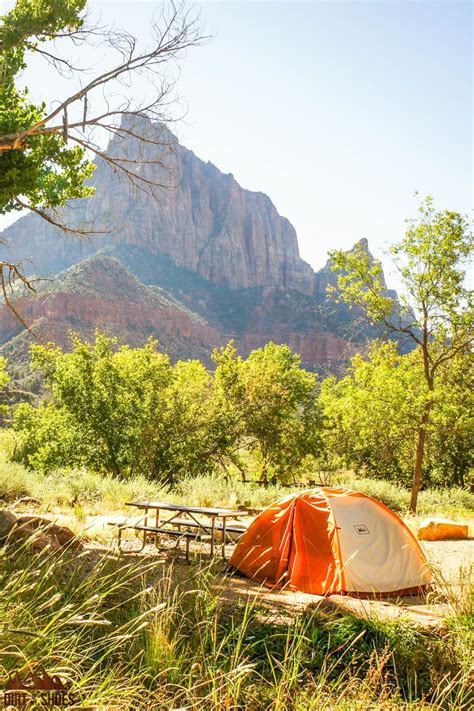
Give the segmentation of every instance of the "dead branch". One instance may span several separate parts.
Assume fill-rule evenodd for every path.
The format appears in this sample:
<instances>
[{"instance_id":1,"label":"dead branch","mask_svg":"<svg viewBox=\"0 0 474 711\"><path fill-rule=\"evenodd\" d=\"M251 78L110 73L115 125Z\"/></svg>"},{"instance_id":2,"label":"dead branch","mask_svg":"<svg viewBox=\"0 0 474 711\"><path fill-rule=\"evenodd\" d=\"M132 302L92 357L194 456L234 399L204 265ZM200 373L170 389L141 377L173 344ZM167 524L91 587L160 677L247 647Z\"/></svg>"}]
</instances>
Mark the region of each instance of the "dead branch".
<instances>
[{"instance_id":1,"label":"dead branch","mask_svg":"<svg viewBox=\"0 0 474 711\"><path fill-rule=\"evenodd\" d=\"M36 289L33 285L34 280L27 277L21 270L19 265L4 261L0 261L0 286L5 305L10 309L18 320L29 333L36 339L37 337L18 311L12 302L11 297L14 293L16 284L18 282L29 291L35 293Z\"/></svg>"},{"instance_id":2,"label":"dead branch","mask_svg":"<svg viewBox=\"0 0 474 711\"><path fill-rule=\"evenodd\" d=\"M33 212L52 225L61 229L64 233L79 236L86 236L88 237L94 234L105 234L109 232L108 230L96 230L89 226L79 227L73 227L62 222L57 214L57 212L52 210L42 210L34 206L30 203L26 203L18 197L14 199L18 205L22 208ZM53 217L54 214L57 218Z\"/></svg>"},{"instance_id":3,"label":"dead branch","mask_svg":"<svg viewBox=\"0 0 474 711\"><path fill-rule=\"evenodd\" d=\"M124 116L145 116L155 121L168 122L167 108L176 101L171 95L175 82L166 77L165 70L168 65L176 64L184 55L188 49L204 42L207 38L202 35L198 19L185 10L184 3L177 5L171 4L152 25L153 45L149 50L140 52L137 48L137 39L127 32L102 31L103 43L119 54L121 59L118 64L96 76L75 92L62 101L42 119L22 131L0 135L0 150L21 150L27 148L29 137L54 133L67 135L68 140L89 148L90 139L87 128L99 127L113 134L110 123L104 123L105 119L118 119ZM146 75L152 84L159 77L159 88L152 102L133 106L132 99L97 116L88 117L86 103L83 108L81 120L67 122L68 115L84 100L89 103L98 90L116 89L118 85L129 88L133 86L133 76ZM147 137L131 130L132 135L139 140L161 146L159 137L150 133ZM80 37L82 42L93 30L84 29L70 34L60 34L55 37ZM53 62L62 62L61 58L35 46L34 51L42 54ZM78 74L77 69L68 60L64 60L66 68L73 74ZM64 118L61 124L51 125L54 119L62 114ZM114 97L109 93L103 97L108 105ZM73 127L79 130L82 135L68 133Z\"/></svg>"}]
</instances>

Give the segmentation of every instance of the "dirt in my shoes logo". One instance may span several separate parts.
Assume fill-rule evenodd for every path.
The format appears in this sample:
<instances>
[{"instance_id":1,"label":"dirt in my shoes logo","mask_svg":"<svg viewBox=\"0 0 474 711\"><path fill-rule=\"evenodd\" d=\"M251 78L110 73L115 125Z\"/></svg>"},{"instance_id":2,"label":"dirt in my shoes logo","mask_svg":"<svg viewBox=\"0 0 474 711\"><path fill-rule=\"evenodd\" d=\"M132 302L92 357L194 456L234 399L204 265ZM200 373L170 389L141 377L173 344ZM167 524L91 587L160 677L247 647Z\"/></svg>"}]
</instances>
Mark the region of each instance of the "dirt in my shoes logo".
<instances>
[{"instance_id":1,"label":"dirt in my shoes logo","mask_svg":"<svg viewBox=\"0 0 474 711\"><path fill-rule=\"evenodd\" d=\"M9 708L25 710L39 704L49 708L70 706L78 702L77 696L71 689L71 684L63 682L59 676L55 675L51 676L44 670L39 674L30 671L26 676L22 676L17 672L10 676L3 690L3 709Z\"/></svg>"}]
</instances>

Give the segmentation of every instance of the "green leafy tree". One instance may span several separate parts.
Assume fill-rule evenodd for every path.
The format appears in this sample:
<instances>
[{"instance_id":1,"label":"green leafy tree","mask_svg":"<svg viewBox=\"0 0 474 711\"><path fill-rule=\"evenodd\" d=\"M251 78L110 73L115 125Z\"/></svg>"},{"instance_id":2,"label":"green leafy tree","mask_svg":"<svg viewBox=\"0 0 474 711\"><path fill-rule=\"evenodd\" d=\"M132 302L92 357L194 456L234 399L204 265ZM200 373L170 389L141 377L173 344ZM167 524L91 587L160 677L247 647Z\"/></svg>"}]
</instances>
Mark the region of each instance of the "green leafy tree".
<instances>
[{"instance_id":1,"label":"green leafy tree","mask_svg":"<svg viewBox=\"0 0 474 711\"><path fill-rule=\"evenodd\" d=\"M435 484L453 484L462 486L474 483L468 479L474 467L474 354L471 350L460 353L441 369L435 387L437 395L431 414L428 444L428 473L431 481Z\"/></svg>"},{"instance_id":2,"label":"green leafy tree","mask_svg":"<svg viewBox=\"0 0 474 711\"><path fill-rule=\"evenodd\" d=\"M353 358L347 375L339 380L334 377L326 379L321 386L320 402L325 420L324 437L325 445L338 464L372 476L409 484L412 479L413 446L416 441L420 421L428 393L419 352L415 350L405 355L399 354L395 343L374 343L367 357L358 355ZM427 431L425 463L425 481L431 485L463 484L473 462L474 450L471 434L474 426L473 393L472 389L473 371L472 356L459 355L449 365L441 370L432 394L433 402L432 414Z\"/></svg>"},{"instance_id":3,"label":"green leafy tree","mask_svg":"<svg viewBox=\"0 0 474 711\"><path fill-rule=\"evenodd\" d=\"M77 427L74 419L67 409L51 402L34 406L29 403L22 403L18 405L14 414L13 427L17 437L15 449L12 455L14 460L19 461L36 470L48 472L63 466L80 466L88 464L88 446L80 427Z\"/></svg>"},{"instance_id":4,"label":"green leafy tree","mask_svg":"<svg viewBox=\"0 0 474 711\"><path fill-rule=\"evenodd\" d=\"M459 355L468 352L472 347L474 338L473 323L473 291L467 288L465 266L472 252L473 239L469 221L459 213L447 210L435 212L431 198L426 198L420 205L417 218L409 221L404 238L391 249L393 262L400 276L405 291L398 302L387 294L380 262L373 260L361 246L349 253L335 251L331 253L335 270L340 272L338 278L339 299L359 308L372 323L383 323L389 333L408 338L415 347L421 364L426 394L417 427L416 443L414 447L412 489L410 509L416 511L419 490L422 484L427 435L434 404L434 392L437 380L443 367Z\"/></svg>"},{"instance_id":5,"label":"green leafy tree","mask_svg":"<svg viewBox=\"0 0 474 711\"><path fill-rule=\"evenodd\" d=\"M357 354L352 360L346 376L339 380L333 376L324 381L321 388L320 403L323 409L325 421L325 443L331 453L335 455L341 465L373 476L397 480L406 484L406 464L411 454L419 415L425 395L419 370L412 368L412 357L405 358L399 354L394 343L373 345L367 358Z\"/></svg>"},{"instance_id":6,"label":"green leafy tree","mask_svg":"<svg viewBox=\"0 0 474 711\"><path fill-rule=\"evenodd\" d=\"M133 473L140 456L141 434L151 410L155 407L160 407L163 393L171 379L171 365L168 357L156 351L156 343L150 340L143 349L134 349L124 346L116 350L116 341L97 332L94 344L85 343L74 335L72 353L64 353L60 348L32 345L32 368L40 370L51 390L53 404L57 409L57 415L65 413L64 428L72 423L72 430L79 435L87 454L75 453L72 460L80 459L93 468L110 472L117 476ZM20 417L16 425L20 429L26 422ZM68 455L63 446L56 451ZM71 464L67 459L60 464ZM63 439L64 435L58 433L58 438Z\"/></svg>"},{"instance_id":7,"label":"green leafy tree","mask_svg":"<svg viewBox=\"0 0 474 711\"><path fill-rule=\"evenodd\" d=\"M148 472L154 477L172 484L184 476L209 473L217 467L224 467L228 448L228 439L225 432L226 422L219 417L219 407L214 395L213 378L202 363L196 360L190 361L178 361L172 368L171 376L162 400L162 407L150 407L141 435L142 443L140 465L143 471Z\"/></svg>"},{"instance_id":8,"label":"green leafy tree","mask_svg":"<svg viewBox=\"0 0 474 711\"><path fill-rule=\"evenodd\" d=\"M267 483L270 477L286 480L292 477L309 457L318 455L320 448L320 417L316 402L316 376L300 368L300 358L286 345L269 344L252 352L247 359L241 359L231 342L226 348L213 352L216 365L216 390L221 393L223 411L230 424L230 432L235 432L235 440L240 442L256 454L259 462L261 482Z\"/></svg>"},{"instance_id":9,"label":"green leafy tree","mask_svg":"<svg viewBox=\"0 0 474 711\"><path fill-rule=\"evenodd\" d=\"M46 117L46 109L44 104L35 105L29 98L27 89L19 89L16 84L17 75L26 67L26 53L40 48L45 41L61 33L72 34L80 30L84 22L81 16L87 0L78 0L67 2L48 2L19 0L11 11L1 18L0 70L2 79L0 95L0 143L1 149L0 214L22 209L27 204L34 210L62 206L70 199L88 197L93 193L92 188L85 185L85 181L92 176L93 167L86 157L84 148L80 146L68 147L62 133L40 130L31 130L33 126L41 125Z\"/></svg>"},{"instance_id":10,"label":"green leafy tree","mask_svg":"<svg viewBox=\"0 0 474 711\"><path fill-rule=\"evenodd\" d=\"M212 377L200 361L179 362L172 366L168 356L158 352L156 341L150 340L143 348L117 347L116 340L97 332L94 343L85 342L74 335L72 339L72 352L66 353L56 347L32 346L32 368L40 371L51 392L51 400L36 407L25 404L17 408L14 424L19 440L16 457L33 467L48 470L63 466L82 465L121 476L142 473L152 478L172 483L186 475L209 472L222 463L230 440L223 429L228 422L219 415L220 406L214 395Z\"/></svg>"}]
</instances>

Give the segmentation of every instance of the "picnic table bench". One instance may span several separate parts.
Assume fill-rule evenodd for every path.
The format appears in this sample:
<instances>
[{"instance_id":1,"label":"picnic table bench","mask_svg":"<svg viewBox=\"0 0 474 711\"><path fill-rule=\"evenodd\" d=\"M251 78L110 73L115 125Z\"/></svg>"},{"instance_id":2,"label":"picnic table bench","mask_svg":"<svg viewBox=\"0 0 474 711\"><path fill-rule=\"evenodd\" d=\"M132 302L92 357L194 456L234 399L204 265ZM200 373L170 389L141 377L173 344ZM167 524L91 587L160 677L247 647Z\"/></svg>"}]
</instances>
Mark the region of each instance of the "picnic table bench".
<instances>
[{"instance_id":1,"label":"picnic table bench","mask_svg":"<svg viewBox=\"0 0 474 711\"><path fill-rule=\"evenodd\" d=\"M139 501L135 502L126 502L127 506L134 507L143 512L143 523L112 523L108 524L117 527L118 533L117 541L119 550L122 551L122 532L127 529L132 529L143 533L143 539L141 547L129 552L141 552L146 545L147 535L153 535L157 546L159 536L166 536L177 539L177 547L182 539L186 542L186 560L189 561L189 550L191 540L196 540L204 534L210 538L210 556L214 556L217 541L215 534L219 533L222 537L221 548L223 558L225 559L225 547L230 534L243 534L247 528L241 524L229 524L227 519L234 519L243 516L245 512L219 508L199 507L156 501ZM153 524L149 523L150 514L154 517ZM167 514L167 519L162 517L163 512ZM194 530L181 530L185 528Z\"/></svg>"}]
</instances>

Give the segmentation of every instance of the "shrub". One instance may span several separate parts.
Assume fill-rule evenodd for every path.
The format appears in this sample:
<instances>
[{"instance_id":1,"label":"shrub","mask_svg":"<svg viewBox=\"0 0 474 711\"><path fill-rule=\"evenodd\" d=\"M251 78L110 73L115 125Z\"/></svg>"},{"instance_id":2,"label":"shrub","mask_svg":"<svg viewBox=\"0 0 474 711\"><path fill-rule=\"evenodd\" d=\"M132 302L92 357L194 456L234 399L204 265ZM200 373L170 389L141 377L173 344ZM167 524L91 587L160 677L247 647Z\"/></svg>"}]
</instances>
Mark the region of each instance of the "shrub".
<instances>
[{"instance_id":1,"label":"shrub","mask_svg":"<svg viewBox=\"0 0 474 711\"><path fill-rule=\"evenodd\" d=\"M225 478L221 475L215 474L210 476L188 477L180 481L172 493L175 499L182 499L189 503L193 502L201 506L220 506L233 508L240 505L252 508L257 508L267 506L288 493L289 490L277 484L264 487L256 483L245 483L234 477Z\"/></svg>"},{"instance_id":2,"label":"shrub","mask_svg":"<svg viewBox=\"0 0 474 711\"><path fill-rule=\"evenodd\" d=\"M41 478L39 474L29 469L18 463L0 461L0 499L7 502L18 499L25 496L36 496Z\"/></svg>"},{"instance_id":3,"label":"shrub","mask_svg":"<svg viewBox=\"0 0 474 711\"><path fill-rule=\"evenodd\" d=\"M349 472L339 472L334 478L334 483L338 483L376 498L397 512L404 513L409 510L410 493L407 489L395 483L378 479L360 478ZM432 515L436 514L446 516L474 512L474 495L465 488L457 487L451 487L447 489L427 489L421 492L419 498L418 513L426 515Z\"/></svg>"}]
</instances>

